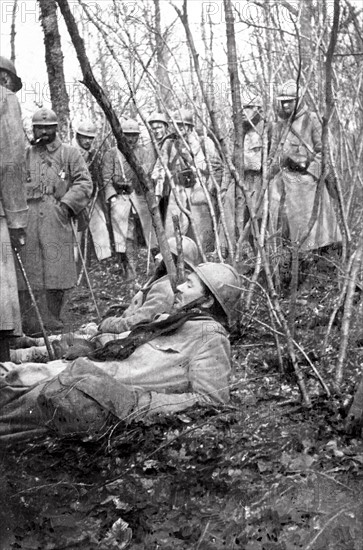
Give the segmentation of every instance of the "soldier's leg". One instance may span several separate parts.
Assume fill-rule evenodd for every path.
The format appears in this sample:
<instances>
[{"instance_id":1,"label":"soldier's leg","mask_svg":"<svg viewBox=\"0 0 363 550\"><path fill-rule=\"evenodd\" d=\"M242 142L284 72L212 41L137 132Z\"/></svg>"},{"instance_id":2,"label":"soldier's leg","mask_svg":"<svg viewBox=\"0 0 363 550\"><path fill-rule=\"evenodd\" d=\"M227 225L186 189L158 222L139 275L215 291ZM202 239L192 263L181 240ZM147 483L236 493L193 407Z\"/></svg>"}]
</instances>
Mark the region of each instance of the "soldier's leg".
<instances>
[{"instance_id":1,"label":"soldier's leg","mask_svg":"<svg viewBox=\"0 0 363 550\"><path fill-rule=\"evenodd\" d=\"M136 220L135 218L136 214L130 212L128 227L126 243L126 256L125 277L126 281L133 281L136 277L136 265L137 257L136 234Z\"/></svg>"},{"instance_id":2,"label":"soldier's leg","mask_svg":"<svg viewBox=\"0 0 363 550\"><path fill-rule=\"evenodd\" d=\"M65 291L62 289L46 289L46 298L48 313L48 323L53 324L53 330L64 327L60 318L62 309L64 303Z\"/></svg>"},{"instance_id":3,"label":"soldier's leg","mask_svg":"<svg viewBox=\"0 0 363 550\"><path fill-rule=\"evenodd\" d=\"M10 340L12 336L13 330L2 330L4 331L0 331L0 362L10 361Z\"/></svg>"}]
</instances>

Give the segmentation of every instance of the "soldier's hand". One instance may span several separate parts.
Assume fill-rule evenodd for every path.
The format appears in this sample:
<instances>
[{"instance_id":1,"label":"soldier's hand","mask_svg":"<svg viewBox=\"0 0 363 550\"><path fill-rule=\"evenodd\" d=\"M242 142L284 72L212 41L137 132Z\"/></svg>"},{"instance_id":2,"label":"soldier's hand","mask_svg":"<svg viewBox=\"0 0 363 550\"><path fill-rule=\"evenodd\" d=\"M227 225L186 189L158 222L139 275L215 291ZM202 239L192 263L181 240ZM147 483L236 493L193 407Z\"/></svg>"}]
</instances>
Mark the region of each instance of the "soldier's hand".
<instances>
[{"instance_id":1,"label":"soldier's hand","mask_svg":"<svg viewBox=\"0 0 363 550\"><path fill-rule=\"evenodd\" d=\"M61 202L60 205L61 210L62 210L64 215L69 219L70 219L73 214L73 211L65 203Z\"/></svg>"},{"instance_id":2,"label":"soldier's hand","mask_svg":"<svg viewBox=\"0 0 363 550\"><path fill-rule=\"evenodd\" d=\"M25 230L22 228L9 228L10 240L12 245L14 249L18 250L22 248L25 244L26 234Z\"/></svg>"}]
</instances>

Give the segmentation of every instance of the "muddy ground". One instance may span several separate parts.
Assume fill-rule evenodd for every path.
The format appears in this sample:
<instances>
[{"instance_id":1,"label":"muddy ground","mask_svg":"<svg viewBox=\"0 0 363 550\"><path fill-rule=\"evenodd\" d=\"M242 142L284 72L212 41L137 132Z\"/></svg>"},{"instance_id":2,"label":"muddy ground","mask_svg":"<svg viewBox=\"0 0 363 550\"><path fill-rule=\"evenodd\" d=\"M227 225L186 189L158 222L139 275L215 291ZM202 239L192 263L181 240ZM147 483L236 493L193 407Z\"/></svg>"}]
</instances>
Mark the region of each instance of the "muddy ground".
<instances>
[{"instance_id":1,"label":"muddy ground","mask_svg":"<svg viewBox=\"0 0 363 550\"><path fill-rule=\"evenodd\" d=\"M273 336L263 323L270 324L263 299L256 294L251 311L241 313L241 328L232 338L233 360L232 398L229 407L196 407L183 413L125 427L119 426L103 441L87 443L49 438L0 454L0 546L2 550L122 549L141 550L363 550L363 446L361 438L346 435L344 429L344 407L362 370L363 352L361 337L362 316L357 304L341 395L326 396L307 362L300 358L313 403L311 411L302 408L294 376L281 341L284 370L280 369ZM318 283L300 288L297 304L296 338L329 386L332 379L339 347L339 323L333 327L327 352L322 355L321 346L337 292L334 279L325 273L318 276ZM123 282L114 259L99 264L93 260L90 267L90 276L101 315L115 302L127 302L133 289ZM73 330L86 322L98 319L87 286L82 285L74 290L64 314L67 328ZM136 286L144 281L146 260L142 254L139 261Z\"/></svg>"}]
</instances>

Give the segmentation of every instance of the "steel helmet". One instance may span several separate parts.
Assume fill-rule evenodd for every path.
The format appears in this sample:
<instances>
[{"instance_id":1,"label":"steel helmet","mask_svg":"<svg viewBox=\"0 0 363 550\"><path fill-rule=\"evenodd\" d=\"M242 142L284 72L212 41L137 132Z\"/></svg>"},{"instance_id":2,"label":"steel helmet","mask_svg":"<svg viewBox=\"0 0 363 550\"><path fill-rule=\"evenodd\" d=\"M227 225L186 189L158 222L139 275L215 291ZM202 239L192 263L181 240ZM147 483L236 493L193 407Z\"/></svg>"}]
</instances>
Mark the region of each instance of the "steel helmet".
<instances>
[{"instance_id":1,"label":"steel helmet","mask_svg":"<svg viewBox=\"0 0 363 550\"><path fill-rule=\"evenodd\" d=\"M192 267L198 265L201 259L199 251L197 246L195 242L190 238L182 235L182 245L184 257L184 262L188 265ZM176 237L172 237L168 239L168 242L171 253L177 256L178 252L177 251Z\"/></svg>"},{"instance_id":2,"label":"steel helmet","mask_svg":"<svg viewBox=\"0 0 363 550\"><path fill-rule=\"evenodd\" d=\"M87 137L95 138L97 134L97 128L95 124L90 121L82 121L78 126L76 130L76 133L81 135Z\"/></svg>"},{"instance_id":3,"label":"steel helmet","mask_svg":"<svg viewBox=\"0 0 363 550\"><path fill-rule=\"evenodd\" d=\"M129 120L125 120L121 121L121 128L124 134L141 134L139 125L137 121L132 119L127 119Z\"/></svg>"},{"instance_id":4,"label":"steel helmet","mask_svg":"<svg viewBox=\"0 0 363 550\"><path fill-rule=\"evenodd\" d=\"M262 97L257 94L254 93L249 91L250 90L245 90L242 94L242 103L243 107L261 107L263 106Z\"/></svg>"},{"instance_id":5,"label":"steel helmet","mask_svg":"<svg viewBox=\"0 0 363 550\"><path fill-rule=\"evenodd\" d=\"M151 114L148 119L148 123L150 124L154 122L161 122L165 124L166 125L168 125L168 119L166 114L158 112L155 112Z\"/></svg>"},{"instance_id":6,"label":"steel helmet","mask_svg":"<svg viewBox=\"0 0 363 550\"><path fill-rule=\"evenodd\" d=\"M173 122L176 124L186 124L194 127L193 112L187 109L181 108L172 113Z\"/></svg>"},{"instance_id":7,"label":"steel helmet","mask_svg":"<svg viewBox=\"0 0 363 550\"><path fill-rule=\"evenodd\" d=\"M296 99L298 98L297 89L297 84L292 78L281 85L279 87L277 91L277 100L291 100Z\"/></svg>"},{"instance_id":8,"label":"steel helmet","mask_svg":"<svg viewBox=\"0 0 363 550\"><path fill-rule=\"evenodd\" d=\"M202 263L195 267L193 267L193 270L207 287L211 292L226 314L228 321L230 321L234 310L236 306L241 293L240 283L240 279L238 274L234 268L228 264L215 263L209 262L207 263Z\"/></svg>"},{"instance_id":9,"label":"steel helmet","mask_svg":"<svg viewBox=\"0 0 363 550\"><path fill-rule=\"evenodd\" d=\"M51 109L41 108L35 112L32 118L32 125L34 126L38 125L43 126L48 126L57 125L58 123L57 117L56 113L52 110Z\"/></svg>"},{"instance_id":10,"label":"steel helmet","mask_svg":"<svg viewBox=\"0 0 363 550\"><path fill-rule=\"evenodd\" d=\"M21 79L17 76L17 73L14 65L12 61L2 56L0 56L0 70L4 70L11 74L13 76L14 82L14 90L15 92L19 91L22 87L22 83Z\"/></svg>"}]
</instances>

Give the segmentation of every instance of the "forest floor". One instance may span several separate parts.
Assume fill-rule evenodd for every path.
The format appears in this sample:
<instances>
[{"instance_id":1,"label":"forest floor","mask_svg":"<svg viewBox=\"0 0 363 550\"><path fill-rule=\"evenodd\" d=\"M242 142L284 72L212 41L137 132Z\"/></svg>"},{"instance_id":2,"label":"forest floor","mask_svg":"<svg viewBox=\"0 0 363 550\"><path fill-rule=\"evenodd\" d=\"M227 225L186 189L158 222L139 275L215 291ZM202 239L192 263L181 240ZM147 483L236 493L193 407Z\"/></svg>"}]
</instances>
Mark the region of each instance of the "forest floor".
<instances>
[{"instance_id":1,"label":"forest floor","mask_svg":"<svg viewBox=\"0 0 363 550\"><path fill-rule=\"evenodd\" d=\"M117 550L305 550L363 550L363 440L346 435L344 429L344 402L351 396L363 366L362 313L356 314L353 322L341 396L324 394L309 364L301 356L300 361L313 403L311 410L303 409L293 372L285 358L284 369L280 369L273 336L266 326L271 323L261 297L256 296L251 311L242 313L240 332L232 337L233 373L230 406L198 408L117 429L100 442L84 442L46 438L0 454L0 550ZM325 273L320 276L319 284L304 286L298 293L295 338L330 386L339 348L339 325L333 325L327 353L320 351L337 291L333 278ZM90 274L101 315L112 304L129 300L131 287L122 283L114 259L91 263ZM97 320L95 307L85 286L74 289L65 314L67 328L74 330L86 322ZM142 256L138 273L145 273L145 260ZM138 275L136 285L145 281L145 275ZM287 312L288 300L281 302ZM281 351L284 359L285 350L282 342Z\"/></svg>"}]
</instances>

